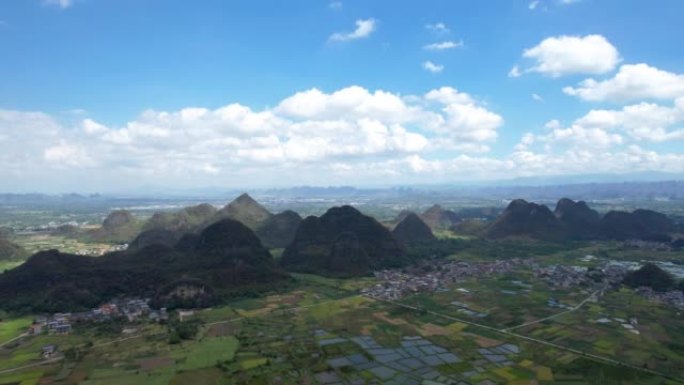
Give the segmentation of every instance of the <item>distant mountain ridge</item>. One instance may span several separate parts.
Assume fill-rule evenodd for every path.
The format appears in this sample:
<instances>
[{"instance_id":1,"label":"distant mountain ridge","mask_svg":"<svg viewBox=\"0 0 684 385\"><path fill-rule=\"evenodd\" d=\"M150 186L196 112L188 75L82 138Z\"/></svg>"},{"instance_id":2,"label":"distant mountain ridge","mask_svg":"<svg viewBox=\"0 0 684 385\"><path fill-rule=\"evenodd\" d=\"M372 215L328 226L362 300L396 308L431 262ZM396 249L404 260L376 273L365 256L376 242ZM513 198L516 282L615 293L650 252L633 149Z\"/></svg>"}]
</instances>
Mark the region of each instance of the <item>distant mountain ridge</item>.
<instances>
[{"instance_id":1,"label":"distant mountain ridge","mask_svg":"<svg viewBox=\"0 0 684 385\"><path fill-rule=\"evenodd\" d=\"M143 225L143 229L130 243L129 248L134 249L140 249L155 244L159 245L172 246L186 233L201 231L215 216L218 211L214 206L204 203L193 206L186 207L176 212L158 212L152 215Z\"/></svg>"},{"instance_id":2,"label":"distant mountain ridge","mask_svg":"<svg viewBox=\"0 0 684 385\"><path fill-rule=\"evenodd\" d=\"M658 239L665 240L669 238L667 234L675 230L675 225L673 221L663 214L650 210L638 209L633 212L611 211L602 217L594 210L590 209L585 202L563 198L557 203L555 211L551 212L547 206L534 203L519 199L513 200L502 213L489 227L486 235L491 238L500 238L514 236L523 236L545 240L584 239L615 239L619 240L632 239L642 239L647 240Z\"/></svg>"},{"instance_id":3,"label":"distant mountain ridge","mask_svg":"<svg viewBox=\"0 0 684 385\"><path fill-rule=\"evenodd\" d=\"M163 229L176 232L185 232L194 230L198 226L208 221L216 215L218 211L215 207L206 203L186 207L176 212L157 212L150 218L146 222L143 227L144 230L155 229Z\"/></svg>"},{"instance_id":4,"label":"distant mountain ridge","mask_svg":"<svg viewBox=\"0 0 684 385\"><path fill-rule=\"evenodd\" d=\"M155 213L144 225L143 230L132 244L133 248L154 243L169 245L173 244L187 233L198 233L212 224L226 218L237 220L256 232L264 245L269 248L283 248L290 244L302 219L296 212L289 210L274 215L247 193L243 193L219 210L208 204L203 204L187 207L177 212L165 212Z\"/></svg>"}]
</instances>

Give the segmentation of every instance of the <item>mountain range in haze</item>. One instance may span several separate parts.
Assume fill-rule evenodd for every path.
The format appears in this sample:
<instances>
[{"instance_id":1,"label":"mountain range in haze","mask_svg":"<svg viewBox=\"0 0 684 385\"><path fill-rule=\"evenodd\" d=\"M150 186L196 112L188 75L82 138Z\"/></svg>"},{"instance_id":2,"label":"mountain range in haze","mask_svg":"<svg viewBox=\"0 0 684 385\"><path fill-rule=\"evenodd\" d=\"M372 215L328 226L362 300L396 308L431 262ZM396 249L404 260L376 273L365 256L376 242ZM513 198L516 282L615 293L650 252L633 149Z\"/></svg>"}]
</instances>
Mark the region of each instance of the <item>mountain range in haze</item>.
<instances>
[{"instance_id":1,"label":"mountain range in haze","mask_svg":"<svg viewBox=\"0 0 684 385\"><path fill-rule=\"evenodd\" d=\"M387 187L319 186L304 186L253 190L254 194L261 197L278 197L283 199L298 198L385 197L435 196L473 197L501 199L524 198L529 200L540 199L559 199L569 195L576 199L589 200L622 198L627 199L647 199L664 198L676 200L684 199L684 175L661 173L640 174L615 176L605 175L591 175L568 177L541 177L519 178L505 181L435 185L414 185ZM75 193L53 194L31 193L0 193L0 204L20 204L24 202L41 205L64 204L71 202L96 202L114 198L122 201L141 198L152 199L188 197L202 197L208 199L220 199L226 195L234 195L240 191L217 187L207 188L176 190L151 188L124 192L110 192L106 194L79 194Z\"/></svg>"}]
</instances>

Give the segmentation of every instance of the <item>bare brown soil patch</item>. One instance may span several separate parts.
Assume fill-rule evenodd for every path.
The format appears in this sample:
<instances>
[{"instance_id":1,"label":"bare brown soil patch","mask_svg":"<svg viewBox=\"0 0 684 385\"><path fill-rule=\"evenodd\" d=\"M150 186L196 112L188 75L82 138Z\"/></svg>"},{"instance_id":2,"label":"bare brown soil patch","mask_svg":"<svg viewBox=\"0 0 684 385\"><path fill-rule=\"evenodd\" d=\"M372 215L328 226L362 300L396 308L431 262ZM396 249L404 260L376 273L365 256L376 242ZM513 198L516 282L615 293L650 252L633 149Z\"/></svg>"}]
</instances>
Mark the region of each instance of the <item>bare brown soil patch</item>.
<instances>
[{"instance_id":1,"label":"bare brown soil patch","mask_svg":"<svg viewBox=\"0 0 684 385\"><path fill-rule=\"evenodd\" d=\"M420 332L422 335L427 337L432 336L447 336L451 334L451 331L444 327L437 325L432 324L428 323L421 326Z\"/></svg>"},{"instance_id":2,"label":"bare brown soil patch","mask_svg":"<svg viewBox=\"0 0 684 385\"><path fill-rule=\"evenodd\" d=\"M481 336L476 336L475 341L479 346L483 348L487 348L500 345L502 342L498 340L496 340Z\"/></svg>"},{"instance_id":3,"label":"bare brown soil patch","mask_svg":"<svg viewBox=\"0 0 684 385\"><path fill-rule=\"evenodd\" d=\"M408 324L406 323L408 322L403 319L399 318L389 318L385 312L384 312L373 313L373 317L393 325L401 325Z\"/></svg>"},{"instance_id":4,"label":"bare brown soil patch","mask_svg":"<svg viewBox=\"0 0 684 385\"><path fill-rule=\"evenodd\" d=\"M175 361L169 357L154 357L150 358L140 359L135 362L140 366L141 370L148 372L154 371L156 369L173 365Z\"/></svg>"},{"instance_id":5,"label":"bare brown soil patch","mask_svg":"<svg viewBox=\"0 0 684 385\"><path fill-rule=\"evenodd\" d=\"M211 337L218 337L229 336L234 335L237 329L236 325L229 323L223 323L219 324L215 324L210 326L206 333L206 336Z\"/></svg>"}]
</instances>

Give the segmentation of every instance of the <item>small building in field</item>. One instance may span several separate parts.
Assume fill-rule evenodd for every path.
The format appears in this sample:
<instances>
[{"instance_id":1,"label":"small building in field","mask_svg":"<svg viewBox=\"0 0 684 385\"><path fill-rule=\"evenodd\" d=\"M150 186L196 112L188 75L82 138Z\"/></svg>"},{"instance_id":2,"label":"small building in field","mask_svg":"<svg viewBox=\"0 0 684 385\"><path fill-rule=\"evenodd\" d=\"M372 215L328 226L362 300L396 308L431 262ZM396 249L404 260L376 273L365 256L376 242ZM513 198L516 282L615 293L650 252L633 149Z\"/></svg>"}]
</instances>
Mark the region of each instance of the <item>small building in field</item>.
<instances>
[{"instance_id":1,"label":"small building in field","mask_svg":"<svg viewBox=\"0 0 684 385\"><path fill-rule=\"evenodd\" d=\"M44 345L42 348L42 353L43 358L50 358L55 355L58 351L58 346L54 344L50 344L48 345Z\"/></svg>"}]
</instances>

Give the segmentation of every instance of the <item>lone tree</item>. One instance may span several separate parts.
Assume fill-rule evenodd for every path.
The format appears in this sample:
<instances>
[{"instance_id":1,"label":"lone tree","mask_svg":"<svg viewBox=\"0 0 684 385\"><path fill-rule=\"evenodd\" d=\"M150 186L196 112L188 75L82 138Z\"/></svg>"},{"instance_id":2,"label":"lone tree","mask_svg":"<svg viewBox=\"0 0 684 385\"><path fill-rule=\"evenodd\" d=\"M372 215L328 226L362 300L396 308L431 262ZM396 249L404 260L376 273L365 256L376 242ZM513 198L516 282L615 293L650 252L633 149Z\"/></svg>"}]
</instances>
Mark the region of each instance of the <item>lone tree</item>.
<instances>
[{"instance_id":1,"label":"lone tree","mask_svg":"<svg viewBox=\"0 0 684 385\"><path fill-rule=\"evenodd\" d=\"M675 285L675 280L673 276L656 265L652 263L647 263L639 269L628 273L625 277L623 283L628 286L633 288L645 286L649 287L656 291L663 292L673 289Z\"/></svg>"}]
</instances>

